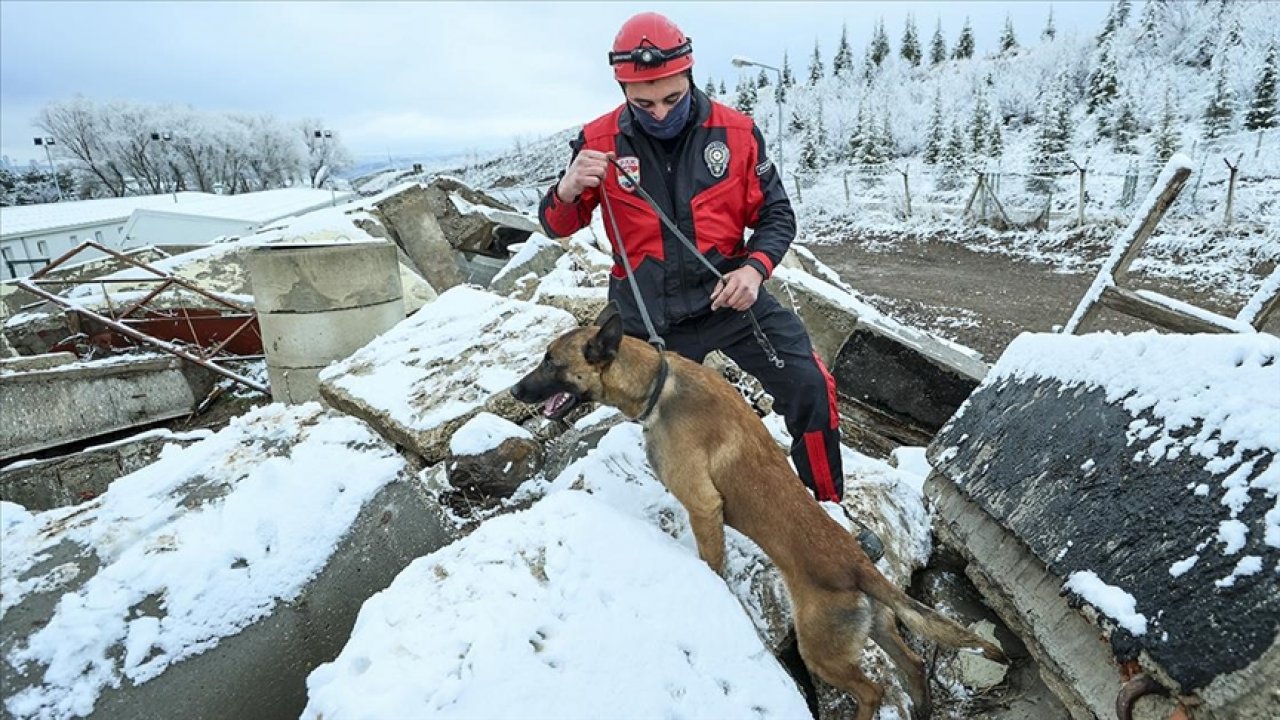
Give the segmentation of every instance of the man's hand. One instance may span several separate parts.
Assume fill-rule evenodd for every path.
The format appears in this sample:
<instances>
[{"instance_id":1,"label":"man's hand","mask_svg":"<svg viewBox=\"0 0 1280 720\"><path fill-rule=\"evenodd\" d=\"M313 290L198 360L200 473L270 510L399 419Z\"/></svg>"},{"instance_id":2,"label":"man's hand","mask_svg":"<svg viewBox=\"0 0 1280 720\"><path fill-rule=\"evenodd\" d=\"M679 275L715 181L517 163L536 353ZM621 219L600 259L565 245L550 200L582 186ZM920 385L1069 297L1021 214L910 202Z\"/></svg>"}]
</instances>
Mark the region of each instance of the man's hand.
<instances>
[{"instance_id":1,"label":"man's hand","mask_svg":"<svg viewBox=\"0 0 1280 720\"><path fill-rule=\"evenodd\" d=\"M711 307L713 311L723 307L729 307L739 311L745 311L754 305L758 295L759 288L764 279L758 270L748 265L725 274L711 294Z\"/></svg>"},{"instance_id":2,"label":"man's hand","mask_svg":"<svg viewBox=\"0 0 1280 720\"><path fill-rule=\"evenodd\" d=\"M604 178L609 164L608 160L615 154L586 149L582 149L577 155L559 182L556 190L559 200L566 203L574 202L586 188L599 186Z\"/></svg>"}]
</instances>

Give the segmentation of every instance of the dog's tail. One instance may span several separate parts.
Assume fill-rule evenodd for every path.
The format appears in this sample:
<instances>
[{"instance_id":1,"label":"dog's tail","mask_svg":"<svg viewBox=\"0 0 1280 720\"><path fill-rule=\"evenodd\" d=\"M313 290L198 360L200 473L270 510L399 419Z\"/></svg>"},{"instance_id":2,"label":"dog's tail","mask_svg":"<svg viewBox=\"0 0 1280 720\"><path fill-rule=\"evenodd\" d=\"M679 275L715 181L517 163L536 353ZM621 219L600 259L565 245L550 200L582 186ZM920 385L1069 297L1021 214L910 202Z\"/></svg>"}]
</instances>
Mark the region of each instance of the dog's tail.
<instances>
[{"instance_id":1,"label":"dog's tail","mask_svg":"<svg viewBox=\"0 0 1280 720\"><path fill-rule=\"evenodd\" d=\"M862 590L878 602L890 608L901 621L914 632L951 648L979 651L989 660L1006 664L1008 660L1002 650L964 627L912 598L877 571L863 575L864 582L860 583Z\"/></svg>"}]
</instances>

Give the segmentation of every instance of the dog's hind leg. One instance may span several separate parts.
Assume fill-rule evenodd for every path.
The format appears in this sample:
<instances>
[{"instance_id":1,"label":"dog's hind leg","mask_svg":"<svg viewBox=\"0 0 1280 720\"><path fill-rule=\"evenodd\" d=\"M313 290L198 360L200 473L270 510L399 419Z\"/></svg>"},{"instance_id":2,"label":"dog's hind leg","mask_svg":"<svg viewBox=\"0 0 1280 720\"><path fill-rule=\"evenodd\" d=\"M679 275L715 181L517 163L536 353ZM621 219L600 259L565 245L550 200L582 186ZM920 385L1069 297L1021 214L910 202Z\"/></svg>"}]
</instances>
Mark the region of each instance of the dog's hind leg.
<instances>
[{"instance_id":1,"label":"dog's hind leg","mask_svg":"<svg viewBox=\"0 0 1280 720\"><path fill-rule=\"evenodd\" d=\"M861 652L873 624L873 608L865 598L859 597L851 603L843 593L839 595L823 593L818 597L800 598L793 592L797 638L799 651L809 670L831 685L852 694L857 700L856 720L872 720L882 701L884 692L881 686L866 677L860 668Z\"/></svg>"},{"instance_id":2,"label":"dog's hind leg","mask_svg":"<svg viewBox=\"0 0 1280 720\"><path fill-rule=\"evenodd\" d=\"M870 632L871 639L884 650L905 678L908 691L912 700L912 715L917 720L929 717L931 710L931 702L923 662L906 644L897 629L896 618L887 607L879 607L876 611L876 617Z\"/></svg>"}]
</instances>

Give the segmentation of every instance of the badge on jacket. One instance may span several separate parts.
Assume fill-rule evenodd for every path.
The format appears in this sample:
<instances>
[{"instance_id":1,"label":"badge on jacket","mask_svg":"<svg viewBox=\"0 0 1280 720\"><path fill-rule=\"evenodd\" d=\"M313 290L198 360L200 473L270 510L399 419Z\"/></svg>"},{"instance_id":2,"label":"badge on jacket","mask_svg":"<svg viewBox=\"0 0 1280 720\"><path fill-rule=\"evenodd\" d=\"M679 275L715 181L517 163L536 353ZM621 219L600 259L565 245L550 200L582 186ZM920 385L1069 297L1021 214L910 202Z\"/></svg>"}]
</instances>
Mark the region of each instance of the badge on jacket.
<instances>
[{"instance_id":1,"label":"badge on jacket","mask_svg":"<svg viewBox=\"0 0 1280 720\"><path fill-rule=\"evenodd\" d=\"M633 178L636 183L640 182L640 165L638 157L633 156L617 157L617 162L618 166ZM630 179L621 172L617 172L617 181L619 185L623 190L634 193L635 189L634 185Z\"/></svg>"},{"instance_id":2,"label":"badge on jacket","mask_svg":"<svg viewBox=\"0 0 1280 720\"><path fill-rule=\"evenodd\" d=\"M727 169L730 157L730 153L729 149L725 143L717 140L710 143L704 148L704 159L708 169L713 176L717 179L723 177Z\"/></svg>"}]
</instances>

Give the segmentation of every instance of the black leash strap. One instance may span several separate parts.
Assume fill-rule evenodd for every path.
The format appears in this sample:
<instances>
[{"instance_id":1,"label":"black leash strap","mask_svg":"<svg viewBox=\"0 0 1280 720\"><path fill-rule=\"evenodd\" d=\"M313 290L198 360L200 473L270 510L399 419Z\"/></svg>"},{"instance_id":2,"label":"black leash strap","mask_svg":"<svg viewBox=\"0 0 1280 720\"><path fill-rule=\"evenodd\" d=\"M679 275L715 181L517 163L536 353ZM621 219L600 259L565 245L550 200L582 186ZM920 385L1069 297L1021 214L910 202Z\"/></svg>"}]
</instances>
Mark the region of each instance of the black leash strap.
<instances>
[{"instance_id":1,"label":"black leash strap","mask_svg":"<svg viewBox=\"0 0 1280 720\"><path fill-rule=\"evenodd\" d=\"M613 235L617 240L616 245L621 255L622 263L643 321L649 335L648 342L656 347L660 353L665 351L665 341L658 334L652 322L646 306L643 301L621 237L608 195L601 185L600 192L605 213L608 217L613 229ZM665 358L662 364L665 370Z\"/></svg>"},{"instance_id":2,"label":"black leash strap","mask_svg":"<svg viewBox=\"0 0 1280 720\"><path fill-rule=\"evenodd\" d=\"M638 180L618 164L615 158L609 157L609 162L632 186L657 214L660 220L691 253L720 280L724 278L723 274L699 252L697 248L663 211L652 197L640 184ZM618 232L618 228L602 184L599 192L604 199L605 208L611 219L618 246L623 253L624 264L643 317L652 337L655 333L643 304L640 300L639 291L625 254L622 239ZM748 308L746 312L753 327L753 335L764 351L768 359L779 369L785 367L785 361L779 356L764 332L752 310Z\"/></svg>"}]
</instances>

